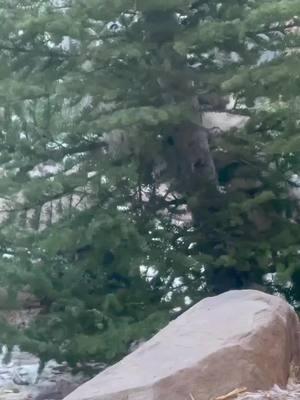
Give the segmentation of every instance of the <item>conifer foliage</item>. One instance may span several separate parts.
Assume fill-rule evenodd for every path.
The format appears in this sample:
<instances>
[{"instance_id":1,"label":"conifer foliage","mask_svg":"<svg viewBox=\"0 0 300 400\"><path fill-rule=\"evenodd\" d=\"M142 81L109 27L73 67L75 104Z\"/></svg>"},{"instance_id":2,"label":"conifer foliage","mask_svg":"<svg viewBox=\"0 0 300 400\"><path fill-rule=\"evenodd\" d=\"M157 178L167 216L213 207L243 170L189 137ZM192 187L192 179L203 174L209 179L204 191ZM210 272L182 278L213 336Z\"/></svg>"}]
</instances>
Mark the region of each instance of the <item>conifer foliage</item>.
<instances>
[{"instance_id":1,"label":"conifer foliage","mask_svg":"<svg viewBox=\"0 0 300 400\"><path fill-rule=\"evenodd\" d=\"M152 334L192 301L233 288L247 288L254 284L265 284L265 275L276 277L270 289L284 291L292 302L300 298L299 244L300 238L296 175L299 171L299 100L300 88L299 61L299 30L300 2L296 0L194 0L22 0L0 1L0 83L1 243L1 285L9 291L2 303L4 309L17 307L17 292L31 292L40 302L42 310L36 319L21 332L9 327L0 333L2 341L10 345L16 343L46 360L53 358L75 365L89 361L111 362L126 354L131 343ZM225 112L248 116L245 127L224 133L205 127L203 121L206 112ZM235 104L227 111L229 95Z\"/></svg>"}]
</instances>

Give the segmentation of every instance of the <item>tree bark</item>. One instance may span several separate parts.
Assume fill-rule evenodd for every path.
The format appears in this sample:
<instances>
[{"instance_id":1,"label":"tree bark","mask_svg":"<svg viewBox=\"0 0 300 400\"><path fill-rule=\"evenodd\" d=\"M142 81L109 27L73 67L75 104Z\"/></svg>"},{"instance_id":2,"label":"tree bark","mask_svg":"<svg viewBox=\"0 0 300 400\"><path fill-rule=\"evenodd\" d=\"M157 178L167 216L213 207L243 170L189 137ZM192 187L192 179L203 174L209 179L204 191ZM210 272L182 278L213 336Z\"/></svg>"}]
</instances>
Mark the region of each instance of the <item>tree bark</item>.
<instances>
[{"instance_id":1,"label":"tree bark","mask_svg":"<svg viewBox=\"0 0 300 400\"><path fill-rule=\"evenodd\" d=\"M190 193L197 192L205 184L217 185L217 181L215 165L209 145L208 138L208 133L206 129L195 123L188 121L179 125L173 135L174 139L176 170L177 178L180 185L185 192Z\"/></svg>"}]
</instances>

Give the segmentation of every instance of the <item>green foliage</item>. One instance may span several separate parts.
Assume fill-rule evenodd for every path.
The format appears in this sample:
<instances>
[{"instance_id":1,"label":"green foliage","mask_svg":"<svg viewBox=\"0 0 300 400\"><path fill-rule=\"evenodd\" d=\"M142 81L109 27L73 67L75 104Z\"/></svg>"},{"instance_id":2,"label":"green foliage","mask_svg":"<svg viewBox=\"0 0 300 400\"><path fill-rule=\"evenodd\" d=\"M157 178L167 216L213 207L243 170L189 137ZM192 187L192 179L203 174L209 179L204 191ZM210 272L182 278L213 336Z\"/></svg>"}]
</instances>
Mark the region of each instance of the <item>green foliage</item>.
<instances>
[{"instance_id":1,"label":"green foliage","mask_svg":"<svg viewBox=\"0 0 300 400\"><path fill-rule=\"evenodd\" d=\"M300 299L300 272L298 260L300 237L298 202L291 195L292 176L299 173L299 88L298 57L299 37L286 29L286 23L298 25L299 1L221 1L76 0L58 5L53 1L10 1L0 3L0 163L3 170L0 186L3 203L1 233L1 285L8 288L12 307L18 291L25 290L34 294L41 303L42 311L34 322L22 332L9 327L1 331L1 340L9 344L18 343L26 350L36 353L45 361L51 358L68 362L73 366L91 361L111 362L123 356L136 339L149 337L187 306L187 298L192 303L206 296L234 288L248 288L254 283L265 284L265 274L275 274L276 278L270 290L281 290L292 302ZM202 111L219 109L210 100L232 94L236 104L232 112L248 115L251 119L243 129L208 139L200 128ZM212 160L215 172L213 179L208 174L207 160ZM191 218L188 224L177 223L188 212ZM198 141L189 141L195 131L199 133ZM294 282L287 289L286 281Z\"/></svg>"}]
</instances>

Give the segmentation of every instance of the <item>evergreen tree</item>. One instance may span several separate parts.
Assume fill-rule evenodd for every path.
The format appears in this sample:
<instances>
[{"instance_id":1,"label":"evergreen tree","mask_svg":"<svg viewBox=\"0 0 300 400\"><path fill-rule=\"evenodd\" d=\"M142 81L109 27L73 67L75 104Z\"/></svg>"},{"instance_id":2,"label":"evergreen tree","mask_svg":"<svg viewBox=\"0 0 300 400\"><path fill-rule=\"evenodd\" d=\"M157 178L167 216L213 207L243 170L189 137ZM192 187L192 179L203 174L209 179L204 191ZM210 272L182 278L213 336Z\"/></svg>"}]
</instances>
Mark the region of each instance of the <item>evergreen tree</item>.
<instances>
[{"instance_id":1,"label":"evergreen tree","mask_svg":"<svg viewBox=\"0 0 300 400\"><path fill-rule=\"evenodd\" d=\"M1 233L2 270L1 285L9 289L3 308L17 307L17 293L24 290L31 292L40 302L42 311L33 323L21 332L10 327L0 333L7 344L19 343L23 349L36 353L43 359L67 360L72 366L92 360L111 362L126 353L130 344L141 337L148 337L191 302L233 288L248 288L254 283L263 284L266 273L276 274L275 290L285 290L283 285L293 277L295 283L289 293L291 300L297 300L300 292L298 258L299 246L298 203L291 193L292 178L299 170L297 154L299 145L298 100L299 90L297 17L300 13L300 2L288 0L276 1L237 0L217 1L157 0L21 1L12 0L1 3L0 53L1 61L0 83L1 139L0 161L3 171L0 181L3 219ZM248 116L249 120L245 128L220 135L204 127L203 118L205 111L225 111L228 96L232 96L235 103L229 113Z\"/></svg>"}]
</instances>

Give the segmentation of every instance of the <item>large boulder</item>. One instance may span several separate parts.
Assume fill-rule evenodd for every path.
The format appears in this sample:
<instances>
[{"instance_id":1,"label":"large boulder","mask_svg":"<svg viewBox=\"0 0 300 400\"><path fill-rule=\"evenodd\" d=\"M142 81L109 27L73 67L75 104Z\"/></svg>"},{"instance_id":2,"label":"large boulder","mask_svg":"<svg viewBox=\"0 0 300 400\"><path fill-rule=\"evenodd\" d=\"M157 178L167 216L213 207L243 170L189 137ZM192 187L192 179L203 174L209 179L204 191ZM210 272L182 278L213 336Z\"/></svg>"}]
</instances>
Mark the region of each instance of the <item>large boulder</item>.
<instances>
[{"instance_id":1,"label":"large boulder","mask_svg":"<svg viewBox=\"0 0 300 400\"><path fill-rule=\"evenodd\" d=\"M107 369L66 397L65 400L183 400L191 399L208 400L227 393L239 387L245 387L250 391L269 388L276 384L283 386L287 383L291 363L299 365L300 358L299 345L299 321L293 309L281 298L252 290L233 291L201 301L184 313L142 346L115 365Z\"/></svg>"}]
</instances>

